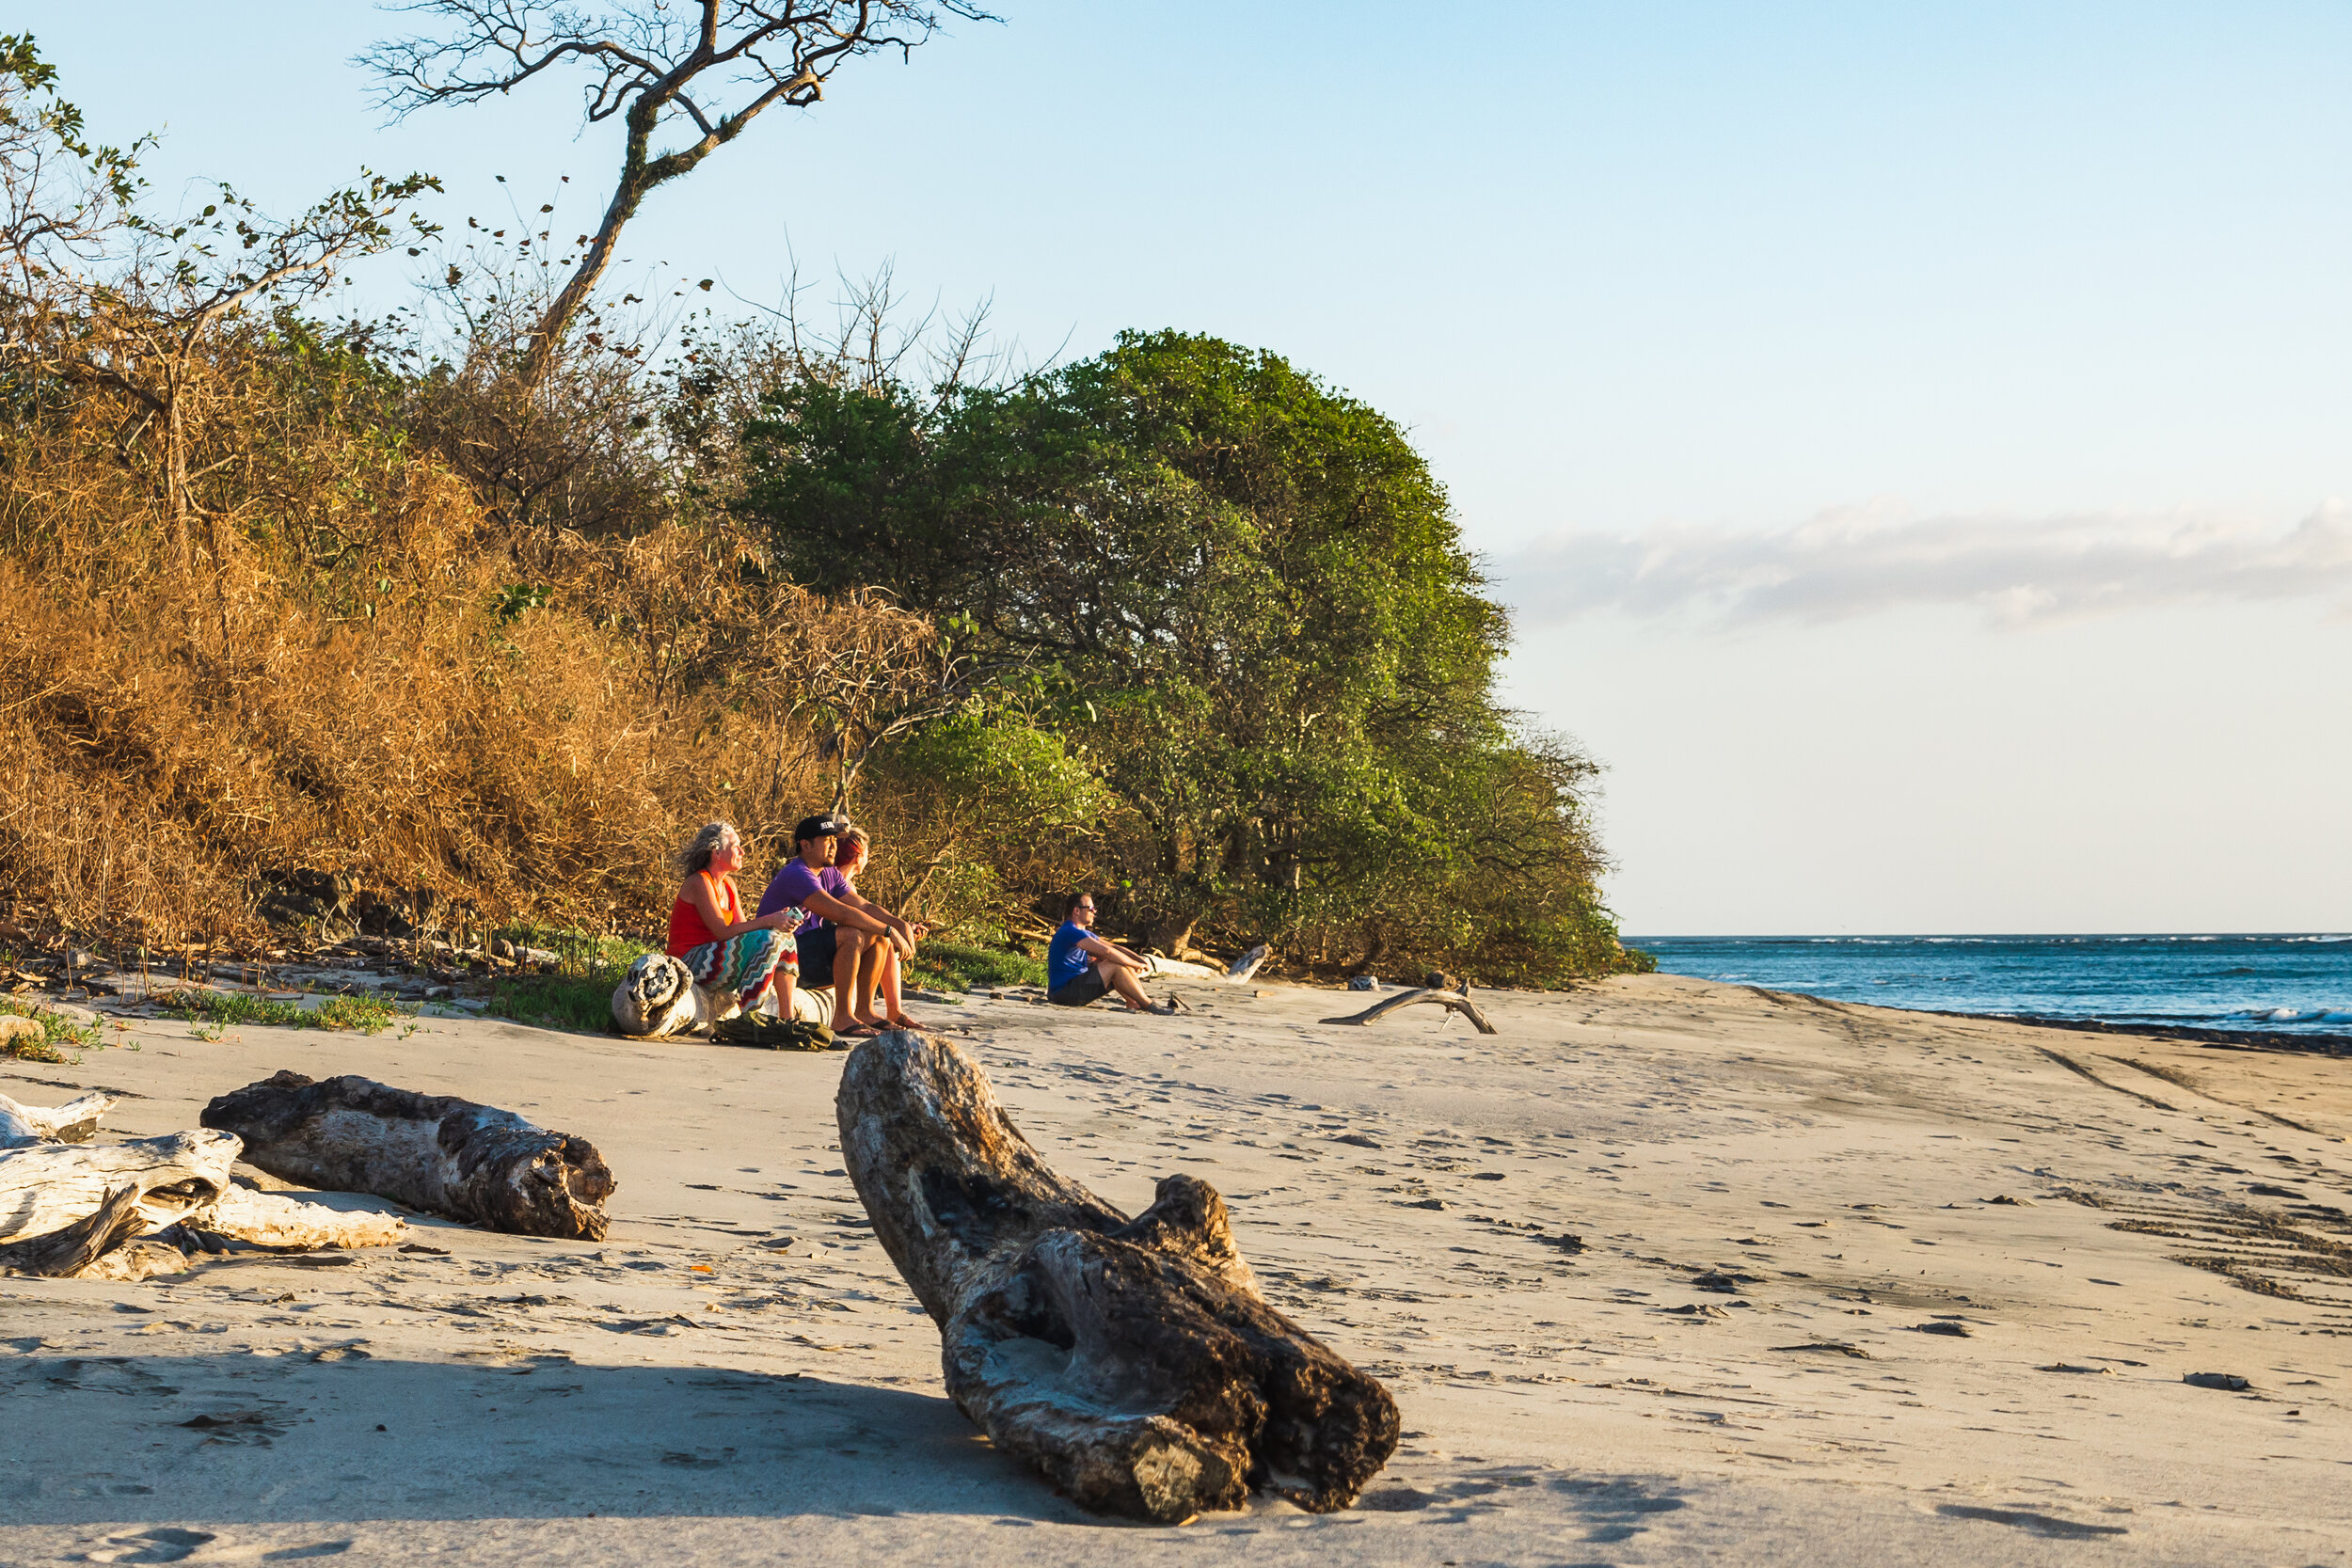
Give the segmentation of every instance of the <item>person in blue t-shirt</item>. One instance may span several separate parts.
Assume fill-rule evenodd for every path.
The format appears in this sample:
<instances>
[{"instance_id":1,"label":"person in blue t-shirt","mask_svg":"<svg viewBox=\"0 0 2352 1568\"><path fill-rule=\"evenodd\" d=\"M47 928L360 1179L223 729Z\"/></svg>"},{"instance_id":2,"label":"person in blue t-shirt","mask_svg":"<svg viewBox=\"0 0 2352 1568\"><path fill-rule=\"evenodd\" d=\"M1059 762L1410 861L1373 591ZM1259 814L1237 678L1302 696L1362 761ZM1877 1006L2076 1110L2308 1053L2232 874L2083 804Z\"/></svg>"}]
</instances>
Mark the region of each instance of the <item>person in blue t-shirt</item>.
<instances>
[{"instance_id":1,"label":"person in blue t-shirt","mask_svg":"<svg viewBox=\"0 0 2352 1568\"><path fill-rule=\"evenodd\" d=\"M1065 921L1051 940L1047 960L1048 1002L1060 1006L1084 1006L1115 990L1132 1011L1157 1011L1144 993L1136 976L1150 968L1146 959L1089 931L1097 909L1090 894L1073 894L1067 904Z\"/></svg>"},{"instance_id":2,"label":"person in blue t-shirt","mask_svg":"<svg viewBox=\"0 0 2352 1568\"><path fill-rule=\"evenodd\" d=\"M882 1021L859 1016L854 1001L862 995L870 1001L884 947L895 947L903 958L914 957L921 929L858 895L834 865L840 837L851 829L847 818L831 814L802 819L794 832L796 855L778 871L763 894L758 909L762 915L795 906L809 912L797 929L796 948L800 962L800 988L820 1006L830 997L829 1022L834 1035L857 1037L878 1034ZM863 993L857 983L866 975Z\"/></svg>"}]
</instances>

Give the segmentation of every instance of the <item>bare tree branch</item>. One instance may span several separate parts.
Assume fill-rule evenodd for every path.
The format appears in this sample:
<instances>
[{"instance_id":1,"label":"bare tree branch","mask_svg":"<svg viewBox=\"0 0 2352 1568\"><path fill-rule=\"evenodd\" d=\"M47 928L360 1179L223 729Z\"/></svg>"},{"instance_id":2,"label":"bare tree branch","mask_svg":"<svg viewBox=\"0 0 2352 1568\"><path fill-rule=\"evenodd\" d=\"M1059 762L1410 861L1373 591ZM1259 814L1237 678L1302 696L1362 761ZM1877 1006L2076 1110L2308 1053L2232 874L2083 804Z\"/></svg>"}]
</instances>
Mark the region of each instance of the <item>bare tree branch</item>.
<instances>
[{"instance_id":1,"label":"bare tree branch","mask_svg":"<svg viewBox=\"0 0 2352 1568\"><path fill-rule=\"evenodd\" d=\"M585 73L583 117L590 125L618 117L626 128L621 161L604 215L565 284L548 304L519 372L526 388L545 380L556 347L613 259L620 233L652 190L691 171L773 104L806 107L821 100L825 84L843 62L862 55L896 48L903 56L930 38L946 19L996 20L972 0L699 0L675 5L657 0L612 0L588 7L549 0L419 0L403 8L440 24L434 34L384 42L358 57L382 78L377 101L395 119L431 104L472 102L506 93L549 70L576 68ZM673 127L686 133L678 145L656 151L655 138Z\"/></svg>"}]
</instances>

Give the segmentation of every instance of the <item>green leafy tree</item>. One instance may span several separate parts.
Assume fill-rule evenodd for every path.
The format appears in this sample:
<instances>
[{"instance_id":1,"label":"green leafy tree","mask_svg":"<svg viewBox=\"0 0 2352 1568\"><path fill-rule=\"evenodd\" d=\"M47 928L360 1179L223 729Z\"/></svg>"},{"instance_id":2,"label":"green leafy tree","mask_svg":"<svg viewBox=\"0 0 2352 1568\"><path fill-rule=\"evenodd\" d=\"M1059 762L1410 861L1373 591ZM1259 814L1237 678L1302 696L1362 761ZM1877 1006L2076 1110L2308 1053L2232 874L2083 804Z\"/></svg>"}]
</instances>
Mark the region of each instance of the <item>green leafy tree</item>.
<instances>
[{"instance_id":1,"label":"green leafy tree","mask_svg":"<svg viewBox=\"0 0 2352 1568\"><path fill-rule=\"evenodd\" d=\"M1615 941L1591 883L1599 863L1582 800L1594 769L1569 748L1522 737L1491 689L1509 627L1462 546L1443 491L1394 422L1274 356L1199 335L1126 333L1108 354L1002 388L959 387L941 399L901 385L805 375L776 388L746 433L748 516L765 528L780 567L821 593L878 585L952 627L983 681L1015 682L1041 695L1029 708L1103 784L1102 855L1120 890L1110 914L1132 931L1173 949L1200 934L1273 936L1331 962L1459 960L1511 934L1486 967L1537 978L1604 966Z\"/></svg>"}]
</instances>

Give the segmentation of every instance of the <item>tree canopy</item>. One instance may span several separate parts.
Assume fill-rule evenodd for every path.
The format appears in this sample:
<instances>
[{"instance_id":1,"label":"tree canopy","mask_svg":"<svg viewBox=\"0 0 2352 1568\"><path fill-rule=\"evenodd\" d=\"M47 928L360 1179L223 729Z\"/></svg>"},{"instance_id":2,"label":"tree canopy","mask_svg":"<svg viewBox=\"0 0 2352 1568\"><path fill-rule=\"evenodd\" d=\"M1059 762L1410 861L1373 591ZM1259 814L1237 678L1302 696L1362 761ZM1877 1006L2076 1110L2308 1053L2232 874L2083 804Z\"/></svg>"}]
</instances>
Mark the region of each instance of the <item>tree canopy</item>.
<instances>
[{"instance_id":1,"label":"tree canopy","mask_svg":"<svg viewBox=\"0 0 2352 1568\"><path fill-rule=\"evenodd\" d=\"M1584 801L1595 769L1565 743L1525 734L1493 691L1509 626L1462 544L1443 490L1394 422L1276 356L1200 335L1127 333L1104 355L999 388L918 388L803 375L773 388L745 436L750 478L740 510L765 531L782 570L820 593L878 585L952 629L983 693L1019 692L1018 722L1049 730L1100 780L1103 815L1084 834L1111 899L1105 916L1170 947L1200 935L1271 936L1336 962L1442 962L1493 978L1544 978L1607 966L1616 943L1592 885L1599 862Z\"/></svg>"}]
</instances>

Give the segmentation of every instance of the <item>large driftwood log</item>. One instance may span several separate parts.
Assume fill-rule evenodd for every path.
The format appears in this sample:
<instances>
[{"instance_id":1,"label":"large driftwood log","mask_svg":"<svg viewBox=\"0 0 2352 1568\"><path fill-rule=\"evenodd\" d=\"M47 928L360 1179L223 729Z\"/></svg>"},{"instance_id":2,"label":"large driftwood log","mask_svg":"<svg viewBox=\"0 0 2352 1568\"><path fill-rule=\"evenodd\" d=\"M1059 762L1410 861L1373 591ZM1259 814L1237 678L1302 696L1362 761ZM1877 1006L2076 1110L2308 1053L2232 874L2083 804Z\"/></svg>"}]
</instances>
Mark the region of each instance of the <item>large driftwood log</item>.
<instances>
[{"instance_id":1,"label":"large driftwood log","mask_svg":"<svg viewBox=\"0 0 2352 1568\"><path fill-rule=\"evenodd\" d=\"M204 1126L230 1131L245 1140L246 1160L270 1174L316 1189L367 1193L504 1232L602 1240L609 1225L603 1203L616 1186L609 1167L587 1140L544 1130L509 1112L446 1096L426 1096L351 1075L317 1082L289 1070L212 1101L201 1115Z\"/></svg>"},{"instance_id":2,"label":"large driftwood log","mask_svg":"<svg viewBox=\"0 0 2352 1568\"><path fill-rule=\"evenodd\" d=\"M1036 1465L1085 1507L1167 1522L1241 1506L1251 1488L1271 1490L1315 1513L1345 1508L1395 1449L1400 1417L1388 1392L1264 1302L1233 1244L1223 1202L1212 1187L1185 1175L1162 1180L1152 1207L1132 1221L1050 1168L1008 1120L978 1067L947 1041L899 1032L864 1041L847 1063L836 1102L845 1163L883 1245L942 1332L946 1391L995 1445Z\"/></svg>"},{"instance_id":3,"label":"large driftwood log","mask_svg":"<svg viewBox=\"0 0 2352 1568\"><path fill-rule=\"evenodd\" d=\"M1482 1011L1464 995L1449 990L1423 988L1408 990L1383 1000L1357 1014L1325 1019L1325 1024L1369 1024L1389 1013L1413 1004L1433 1003L1463 1014L1481 1034L1492 1036L1498 1032Z\"/></svg>"},{"instance_id":4,"label":"large driftwood log","mask_svg":"<svg viewBox=\"0 0 2352 1568\"><path fill-rule=\"evenodd\" d=\"M206 1131L134 1140L112 1146L41 1145L0 1151L0 1243L48 1235L88 1218L117 1189L132 1188L143 1232L157 1230L217 1201L230 1185L229 1168L240 1153L238 1137L225 1132Z\"/></svg>"},{"instance_id":5,"label":"large driftwood log","mask_svg":"<svg viewBox=\"0 0 2352 1568\"><path fill-rule=\"evenodd\" d=\"M81 1097L59 1107L48 1108L27 1105L0 1094L0 1148L30 1147L42 1142L87 1143L103 1116L117 1101L110 1096L95 1093Z\"/></svg>"}]
</instances>

